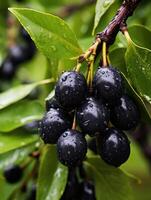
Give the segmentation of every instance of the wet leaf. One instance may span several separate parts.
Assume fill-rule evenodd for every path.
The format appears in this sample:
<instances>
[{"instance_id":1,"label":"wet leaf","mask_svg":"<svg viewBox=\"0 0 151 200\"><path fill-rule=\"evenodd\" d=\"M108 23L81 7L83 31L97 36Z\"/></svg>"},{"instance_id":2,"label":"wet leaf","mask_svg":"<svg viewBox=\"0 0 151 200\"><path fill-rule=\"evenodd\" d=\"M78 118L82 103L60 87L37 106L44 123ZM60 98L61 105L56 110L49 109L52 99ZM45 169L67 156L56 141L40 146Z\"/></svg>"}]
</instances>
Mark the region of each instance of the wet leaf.
<instances>
[{"instance_id":1,"label":"wet leaf","mask_svg":"<svg viewBox=\"0 0 151 200\"><path fill-rule=\"evenodd\" d=\"M9 151L17 149L37 141L39 140L39 135L34 134L30 134L26 132L23 130L15 130L17 131L6 133L0 133L0 154L5 153Z\"/></svg>"},{"instance_id":2,"label":"wet leaf","mask_svg":"<svg viewBox=\"0 0 151 200\"><path fill-rule=\"evenodd\" d=\"M32 122L32 121L41 119L44 111L42 106L39 102L35 101L30 101L24 100L12 105L11 105L6 108L2 110L1 109L0 116L1 120L0 121L0 131L3 132L7 132L11 131L28 123Z\"/></svg>"},{"instance_id":3,"label":"wet leaf","mask_svg":"<svg viewBox=\"0 0 151 200\"><path fill-rule=\"evenodd\" d=\"M45 80L38 82L35 83L17 86L6 91L0 94L0 109L2 109L20 100L24 98L36 87L40 85L47 84L55 81L52 79L47 79L49 80Z\"/></svg>"},{"instance_id":4,"label":"wet leaf","mask_svg":"<svg viewBox=\"0 0 151 200\"><path fill-rule=\"evenodd\" d=\"M52 200L60 200L65 188L67 179L68 171L67 167L66 167L59 163L56 153L56 149L55 146L49 145L47 145L44 150L41 160L39 175L38 182L38 189L37 200L45 200L43 199Z\"/></svg>"},{"instance_id":5,"label":"wet leaf","mask_svg":"<svg viewBox=\"0 0 151 200\"><path fill-rule=\"evenodd\" d=\"M97 27L102 17L109 8L115 1L116 0L97 0L95 11L95 18L94 23L93 33L94 35L95 30Z\"/></svg>"},{"instance_id":6,"label":"wet leaf","mask_svg":"<svg viewBox=\"0 0 151 200\"><path fill-rule=\"evenodd\" d=\"M113 167L104 163L98 156L92 156L94 157L89 157L84 163L85 167L87 170L89 176L94 180L96 197L97 200L103 199L104 200L114 200L132 200L132 193L130 185L130 179L123 171L118 168Z\"/></svg>"},{"instance_id":7,"label":"wet leaf","mask_svg":"<svg viewBox=\"0 0 151 200\"><path fill-rule=\"evenodd\" d=\"M15 8L10 8L9 10L17 17L20 22L29 33L31 37L40 51L50 60L63 58L70 58L78 55L83 52L82 51L80 47L74 34L65 21L58 17L51 14L36 11L31 9Z\"/></svg>"},{"instance_id":8,"label":"wet leaf","mask_svg":"<svg viewBox=\"0 0 151 200\"><path fill-rule=\"evenodd\" d=\"M150 103L151 103L151 62L151 50L138 46L135 43L131 42L128 47L127 50L125 58L126 58L126 62L128 74L131 81L133 85L136 89L140 96L144 98Z\"/></svg>"}]
</instances>

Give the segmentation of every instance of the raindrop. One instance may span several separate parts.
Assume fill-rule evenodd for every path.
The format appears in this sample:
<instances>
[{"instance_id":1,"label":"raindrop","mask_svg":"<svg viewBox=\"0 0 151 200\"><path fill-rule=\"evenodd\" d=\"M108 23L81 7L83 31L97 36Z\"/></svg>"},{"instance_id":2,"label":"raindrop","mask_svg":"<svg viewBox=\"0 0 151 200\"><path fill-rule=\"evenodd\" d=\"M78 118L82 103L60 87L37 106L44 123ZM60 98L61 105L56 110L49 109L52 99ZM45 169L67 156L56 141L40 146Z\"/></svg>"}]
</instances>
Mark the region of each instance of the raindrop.
<instances>
[{"instance_id":1,"label":"raindrop","mask_svg":"<svg viewBox=\"0 0 151 200\"><path fill-rule=\"evenodd\" d=\"M66 76L62 78L62 80L63 82L67 80L67 76Z\"/></svg>"},{"instance_id":2,"label":"raindrop","mask_svg":"<svg viewBox=\"0 0 151 200\"><path fill-rule=\"evenodd\" d=\"M82 112L79 114L82 116L84 116L84 113Z\"/></svg>"},{"instance_id":3,"label":"raindrop","mask_svg":"<svg viewBox=\"0 0 151 200\"><path fill-rule=\"evenodd\" d=\"M94 105L90 103L89 105L92 109L93 106Z\"/></svg>"},{"instance_id":4,"label":"raindrop","mask_svg":"<svg viewBox=\"0 0 151 200\"><path fill-rule=\"evenodd\" d=\"M89 122L89 120L85 121L83 124L84 126L88 126Z\"/></svg>"},{"instance_id":5,"label":"raindrop","mask_svg":"<svg viewBox=\"0 0 151 200\"><path fill-rule=\"evenodd\" d=\"M107 90L107 92L110 88L110 86L106 85L105 86L105 90Z\"/></svg>"},{"instance_id":6,"label":"raindrop","mask_svg":"<svg viewBox=\"0 0 151 200\"><path fill-rule=\"evenodd\" d=\"M65 132L64 134L63 132L63 137L65 137L69 134Z\"/></svg>"}]
</instances>

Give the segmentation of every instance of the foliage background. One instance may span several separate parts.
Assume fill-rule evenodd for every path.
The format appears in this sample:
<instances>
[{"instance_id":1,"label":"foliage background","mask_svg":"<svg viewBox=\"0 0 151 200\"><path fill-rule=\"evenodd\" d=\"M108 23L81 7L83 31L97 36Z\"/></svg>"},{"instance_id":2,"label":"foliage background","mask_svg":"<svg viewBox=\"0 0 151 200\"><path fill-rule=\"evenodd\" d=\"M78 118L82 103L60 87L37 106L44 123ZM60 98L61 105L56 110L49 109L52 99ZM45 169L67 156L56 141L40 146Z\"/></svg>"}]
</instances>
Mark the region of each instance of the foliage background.
<instances>
[{"instance_id":1,"label":"foliage background","mask_svg":"<svg viewBox=\"0 0 151 200\"><path fill-rule=\"evenodd\" d=\"M15 199L25 199L26 194L20 192L15 194L15 191L20 187L21 183L13 185L7 184L3 177L3 170L5 166L14 163L19 164L25 162L30 152L40 147L41 154L38 171L38 178L37 183L38 187L37 200L48 199L59 200L64 190L67 177L67 169L57 162L55 148L49 145L44 147L38 136L37 132L31 132L26 130L24 125L34 120L40 119L45 111L45 98L53 91L54 83L50 80L51 83L45 84L46 82L41 80L53 78L56 79L58 75L61 71L73 68L76 62L72 58L79 55L91 45L97 32L102 31L112 18L122 1L118 0L107 1L99 0L95 3L88 6L84 6L74 12L69 13L64 9L71 4L77 5L81 4L81 0L73 0L72 2L68 0L27 0L22 3L17 3L14 1L0 0L0 64L6 56L8 41L8 27L6 21L6 17L8 14L8 7L28 8L53 14L48 16L48 15L30 10L9 9L19 20L29 32L38 49L35 57L29 62L22 64L11 82L1 82L0 109L0 193L3 200L7 199L12 195L16 194ZM129 32L132 39L135 43L128 46L126 40L120 32L115 43L110 50L110 57L112 64L120 69L124 75L127 88L139 104L142 115L142 120L149 124L151 123L150 117L151 107L151 83L151 20L150 16L151 8L151 1L142 1L135 13L128 21ZM106 165L89 151L88 159L83 163L89 175L92 174L95 182L97 199L124 199L151 200L151 195L150 188L151 184L150 169L150 163L144 156L139 147L133 140L130 134L131 142L131 146L132 150L130 159L120 168L130 174L127 175L118 169L116 170ZM11 28L11 34L13 34L17 42L21 42L17 35L19 23L13 15L11 16L15 21L15 27ZM28 96L34 88L39 88L40 92L38 99L34 100L29 100ZM33 169L36 161L33 159L30 163L24 175L24 180ZM23 80L28 80L31 84L22 84ZM62 17L65 21L53 16L55 15ZM99 62L96 62L96 68ZM148 141L151 141L150 135Z\"/></svg>"}]
</instances>

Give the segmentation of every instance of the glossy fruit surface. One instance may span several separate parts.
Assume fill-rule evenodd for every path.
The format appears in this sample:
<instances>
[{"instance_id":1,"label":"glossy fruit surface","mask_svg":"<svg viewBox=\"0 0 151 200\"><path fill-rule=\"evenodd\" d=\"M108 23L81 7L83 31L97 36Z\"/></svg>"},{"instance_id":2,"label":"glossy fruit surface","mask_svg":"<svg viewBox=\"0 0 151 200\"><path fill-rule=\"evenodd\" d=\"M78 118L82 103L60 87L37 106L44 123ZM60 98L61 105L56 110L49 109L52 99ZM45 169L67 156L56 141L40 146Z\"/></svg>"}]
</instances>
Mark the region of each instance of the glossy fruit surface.
<instances>
[{"instance_id":1,"label":"glossy fruit surface","mask_svg":"<svg viewBox=\"0 0 151 200\"><path fill-rule=\"evenodd\" d=\"M93 136L97 133L105 130L107 126L109 119L109 114L107 108L103 105L101 101L99 101L92 97L90 97L86 99L77 110L77 120L80 127L83 132L92 136Z\"/></svg>"},{"instance_id":2,"label":"glossy fruit surface","mask_svg":"<svg viewBox=\"0 0 151 200\"><path fill-rule=\"evenodd\" d=\"M67 130L62 134L58 140L57 145L57 147L58 157L61 163L69 167L74 167L78 165L82 162L86 155L87 149L87 144L86 140L84 136L81 132L74 130Z\"/></svg>"},{"instance_id":3,"label":"glossy fruit surface","mask_svg":"<svg viewBox=\"0 0 151 200\"><path fill-rule=\"evenodd\" d=\"M69 120L67 115L65 114L63 110L59 109L57 109L51 108L45 115L39 124L39 129L41 138L42 138L45 143L55 144L62 133L69 128L71 128L71 124L70 120Z\"/></svg>"},{"instance_id":4,"label":"glossy fruit surface","mask_svg":"<svg viewBox=\"0 0 151 200\"><path fill-rule=\"evenodd\" d=\"M108 102L112 104L119 98L120 98L123 92L123 83L122 78L118 70L112 67L99 67L94 77L93 84L94 90L96 90L96 93L99 98L103 98L104 99Z\"/></svg>"},{"instance_id":5,"label":"glossy fruit surface","mask_svg":"<svg viewBox=\"0 0 151 200\"><path fill-rule=\"evenodd\" d=\"M115 126L120 129L125 130L129 130L134 128L138 125L140 117L138 109L136 105L130 97L126 95L125 95L121 97L120 102L119 104L112 108L111 113L111 121L113 124Z\"/></svg>"},{"instance_id":6,"label":"glossy fruit surface","mask_svg":"<svg viewBox=\"0 0 151 200\"><path fill-rule=\"evenodd\" d=\"M77 176L75 170L69 170L68 178L65 190L60 200L74 200L78 199L79 189L79 184Z\"/></svg>"},{"instance_id":7,"label":"glossy fruit surface","mask_svg":"<svg viewBox=\"0 0 151 200\"><path fill-rule=\"evenodd\" d=\"M7 167L6 167L4 171L4 176L7 182L12 183L16 183L21 180L23 173L21 168L19 167L21 166L15 165L11 165Z\"/></svg>"},{"instance_id":8,"label":"glossy fruit surface","mask_svg":"<svg viewBox=\"0 0 151 200\"><path fill-rule=\"evenodd\" d=\"M80 195L81 193L80 197L81 196L80 200L96 200L94 186L92 182L90 181L83 181L81 184L81 190Z\"/></svg>"},{"instance_id":9,"label":"glossy fruit surface","mask_svg":"<svg viewBox=\"0 0 151 200\"><path fill-rule=\"evenodd\" d=\"M83 101L87 94L87 84L84 76L81 74L75 71L66 71L68 72L64 72L60 77L56 85L55 92L55 94L56 98L61 105L66 109L68 109L67 108L71 110L78 106L81 102L82 101Z\"/></svg>"},{"instance_id":10,"label":"glossy fruit surface","mask_svg":"<svg viewBox=\"0 0 151 200\"><path fill-rule=\"evenodd\" d=\"M130 144L128 139L126 135L121 131L117 129L113 128L109 128L104 134L104 138L99 141L99 153L104 161L113 166L117 167L126 162L129 157L130 153Z\"/></svg>"},{"instance_id":11,"label":"glossy fruit surface","mask_svg":"<svg viewBox=\"0 0 151 200\"><path fill-rule=\"evenodd\" d=\"M54 109L61 108L61 106L56 99L54 95L52 98L46 100L46 110L49 111L51 107L52 108L56 108Z\"/></svg>"},{"instance_id":12,"label":"glossy fruit surface","mask_svg":"<svg viewBox=\"0 0 151 200\"><path fill-rule=\"evenodd\" d=\"M14 63L17 65L29 60L35 55L35 45L32 43L25 45L16 45L9 48L9 50L8 54L11 59L13 62Z\"/></svg>"},{"instance_id":13,"label":"glossy fruit surface","mask_svg":"<svg viewBox=\"0 0 151 200\"><path fill-rule=\"evenodd\" d=\"M11 59L15 64L19 64L25 61L26 61L26 53L27 55L26 49L24 45L17 45L10 47L9 52L10 53L8 53Z\"/></svg>"}]
</instances>

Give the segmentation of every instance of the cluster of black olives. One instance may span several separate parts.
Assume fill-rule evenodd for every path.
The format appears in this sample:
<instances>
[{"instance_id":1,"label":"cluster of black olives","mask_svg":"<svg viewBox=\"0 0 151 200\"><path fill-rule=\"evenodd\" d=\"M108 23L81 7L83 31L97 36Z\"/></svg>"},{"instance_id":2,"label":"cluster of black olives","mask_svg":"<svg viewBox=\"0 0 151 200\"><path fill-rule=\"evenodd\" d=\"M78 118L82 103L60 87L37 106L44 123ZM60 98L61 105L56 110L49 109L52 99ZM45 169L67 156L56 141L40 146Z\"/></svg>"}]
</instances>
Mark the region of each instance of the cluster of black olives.
<instances>
[{"instance_id":1,"label":"cluster of black olives","mask_svg":"<svg viewBox=\"0 0 151 200\"><path fill-rule=\"evenodd\" d=\"M53 144L57 144L58 157L61 163L71 168L80 164L86 156L87 148L87 142L85 138L86 134L92 137L96 136L98 141L97 144L98 152L104 161L113 166L119 166L128 159L130 152L130 144L128 138L121 130L129 130L134 128L137 126L139 119L139 115L138 108L128 95L125 95L122 77L118 70L110 66L106 67L99 67L95 74L93 81L93 93L90 94L85 77L80 73L76 71L69 71L62 73L56 85L54 97L46 101L46 108L47 112L39 124L39 128L41 137L45 143ZM79 131L72 127L73 119L73 112L76 117L76 121L79 127ZM112 123L115 127L108 126Z\"/></svg>"},{"instance_id":2,"label":"cluster of black olives","mask_svg":"<svg viewBox=\"0 0 151 200\"><path fill-rule=\"evenodd\" d=\"M31 60L35 54L36 49L34 44L29 35L23 27L21 27L20 30L20 35L23 41L23 44L16 44L10 47L9 46L8 52L6 57L2 63L0 67L0 78L4 80L9 80L13 78L19 65L24 62L27 61Z\"/></svg>"}]
</instances>

